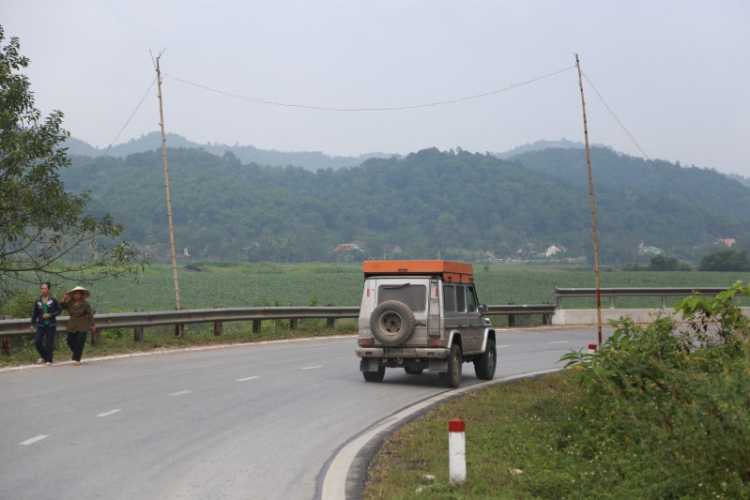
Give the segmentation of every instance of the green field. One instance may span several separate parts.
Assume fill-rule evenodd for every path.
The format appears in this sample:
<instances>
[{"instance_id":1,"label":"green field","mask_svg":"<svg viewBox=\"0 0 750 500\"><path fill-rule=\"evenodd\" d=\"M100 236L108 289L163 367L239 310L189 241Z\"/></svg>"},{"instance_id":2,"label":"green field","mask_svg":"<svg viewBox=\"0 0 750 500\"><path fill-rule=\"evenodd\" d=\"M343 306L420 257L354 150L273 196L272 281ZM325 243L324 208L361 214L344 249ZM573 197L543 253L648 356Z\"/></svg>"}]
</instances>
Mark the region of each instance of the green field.
<instances>
[{"instance_id":1,"label":"green field","mask_svg":"<svg viewBox=\"0 0 750 500\"><path fill-rule=\"evenodd\" d=\"M268 305L317 305L358 306L360 301L363 278L360 265L309 264L291 265L198 262L193 264L205 271L199 272L189 271L180 265L178 278L182 309L195 309L219 307L248 307ZM594 272L589 269L571 268L491 265L485 266L475 264L475 279L481 302L490 305L515 304L540 304L553 302L551 292L554 287L595 287ZM90 301L95 309L103 313L131 311L138 308L148 311L170 310L175 308L174 284L171 266L153 266L135 282L132 278L106 279L86 286L93 292ZM674 272L638 272L604 271L600 273L600 287L719 287L728 286L739 280L750 282L750 273ZM658 298L618 300L617 307L647 307L660 305ZM53 282L53 296L60 297L65 289L74 287L73 283L57 283ZM582 299L565 306L572 307L596 307L593 300ZM38 287L29 287L29 293L36 294Z\"/></svg>"}]
</instances>

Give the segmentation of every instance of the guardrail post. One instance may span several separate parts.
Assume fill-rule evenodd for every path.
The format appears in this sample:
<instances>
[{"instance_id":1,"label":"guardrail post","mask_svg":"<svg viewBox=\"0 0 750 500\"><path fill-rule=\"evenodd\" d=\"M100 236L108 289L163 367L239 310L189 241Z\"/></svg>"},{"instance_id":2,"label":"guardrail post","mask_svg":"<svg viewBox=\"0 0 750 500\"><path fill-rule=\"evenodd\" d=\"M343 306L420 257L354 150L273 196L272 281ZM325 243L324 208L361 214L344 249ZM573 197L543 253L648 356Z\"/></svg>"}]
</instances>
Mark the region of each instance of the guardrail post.
<instances>
[{"instance_id":1,"label":"guardrail post","mask_svg":"<svg viewBox=\"0 0 750 500\"><path fill-rule=\"evenodd\" d=\"M12 353L12 349L11 338L8 336L2 336L1 344L2 344L1 350L2 354L10 356ZM11 315L3 315L1 319L11 319Z\"/></svg>"},{"instance_id":2,"label":"guardrail post","mask_svg":"<svg viewBox=\"0 0 750 500\"><path fill-rule=\"evenodd\" d=\"M543 325L550 325L550 315L548 314L542 314L542 317Z\"/></svg>"},{"instance_id":3,"label":"guardrail post","mask_svg":"<svg viewBox=\"0 0 750 500\"><path fill-rule=\"evenodd\" d=\"M137 326L135 327L134 328L134 342L140 342L144 340L144 327L142 326ZM137 308L133 311L136 312L143 312L143 309L139 309Z\"/></svg>"},{"instance_id":4,"label":"guardrail post","mask_svg":"<svg viewBox=\"0 0 750 500\"><path fill-rule=\"evenodd\" d=\"M662 295L661 300L661 307L662 309L666 309L667 302L667 298L666 295Z\"/></svg>"},{"instance_id":5,"label":"guardrail post","mask_svg":"<svg viewBox=\"0 0 750 500\"><path fill-rule=\"evenodd\" d=\"M252 328L252 332L257 334L261 332L261 320L257 319L254 319L252 323L253 324Z\"/></svg>"},{"instance_id":6,"label":"guardrail post","mask_svg":"<svg viewBox=\"0 0 750 500\"><path fill-rule=\"evenodd\" d=\"M221 336L223 328L223 323L220 321L215 321L213 325L213 330L214 336ZM214 309L219 309L222 307L218 306L214 306Z\"/></svg>"},{"instance_id":7,"label":"guardrail post","mask_svg":"<svg viewBox=\"0 0 750 500\"><path fill-rule=\"evenodd\" d=\"M515 327L516 324L515 319L515 315L513 314L508 314L508 326L511 327Z\"/></svg>"},{"instance_id":8,"label":"guardrail post","mask_svg":"<svg viewBox=\"0 0 750 500\"><path fill-rule=\"evenodd\" d=\"M184 324L175 324L174 335L175 338L180 338L180 339L184 337Z\"/></svg>"},{"instance_id":9,"label":"guardrail post","mask_svg":"<svg viewBox=\"0 0 750 500\"><path fill-rule=\"evenodd\" d=\"M295 331L298 329L298 319L296 318L290 318L289 321L289 326L290 330Z\"/></svg>"},{"instance_id":10,"label":"guardrail post","mask_svg":"<svg viewBox=\"0 0 750 500\"><path fill-rule=\"evenodd\" d=\"M326 328L329 329L334 329L335 327L335 318L331 317L330 317L326 319ZM331 303L327 304L327 307L333 307L336 305L334 304Z\"/></svg>"},{"instance_id":11,"label":"guardrail post","mask_svg":"<svg viewBox=\"0 0 750 500\"><path fill-rule=\"evenodd\" d=\"M610 302L609 309L615 309L615 297L614 295L610 295Z\"/></svg>"},{"instance_id":12,"label":"guardrail post","mask_svg":"<svg viewBox=\"0 0 750 500\"><path fill-rule=\"evenodd\" d=\"M91 344L92 346L96 346L100 345L100 330L98 327L95 332L92 329L91 340ZM101 314L101 311L97 310L93 310L94 315Z\"/></svg>"}]
</instances>

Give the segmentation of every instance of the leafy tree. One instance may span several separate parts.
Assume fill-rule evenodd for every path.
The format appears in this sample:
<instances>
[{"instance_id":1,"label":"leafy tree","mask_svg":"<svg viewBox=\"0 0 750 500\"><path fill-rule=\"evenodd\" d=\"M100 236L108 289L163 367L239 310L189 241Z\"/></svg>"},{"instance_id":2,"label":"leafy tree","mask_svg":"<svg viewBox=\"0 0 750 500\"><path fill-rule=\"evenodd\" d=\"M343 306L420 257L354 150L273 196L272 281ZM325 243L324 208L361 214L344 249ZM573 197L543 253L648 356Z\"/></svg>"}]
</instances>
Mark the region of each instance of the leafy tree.
<instances>
[{"instance_id":1,"label":"leafy tree","mask_svg":"<svg viewBox=\"0 0 750 500\"><path fill-rule=\"evenodd\" d=\"M113 241L123 230L107 213L98 219L83 212L90 197L88 193L74 194L67 192L58 171L69 166L66 150L61 145L69 135L62 127L63 114L56 110L45 119L35 107L29 79L18 72L29 65L29 59L20 54L19 38L13 37L8 45L0 46L0 288L5 292L30 272L44 273L81 280L81 273L85 272L90 278L121 274L137 270L144 263L139 254L125 242L117 243ZM4 30L0 25L0 45L4 40Z\"/></svg>"},{"instance_id":2,"label":"leafy tree","mask_svg":"<svg viewBox=\"0 0 750 500\"><path fill-rule=\"evenodd\" d=\"M649 267L648 265L648 270L655 271L690 271L690 266L684 263L682 263L675 257L658 254L651 257Z\"/></svg>"},{"instance_id":3,"label":"leafy tree","mask_svg":"<svg viewBox=\"0 0 750 500\"><path fill-rule=\"evenodd\" d=\"M698 269L701 271L716 271L745 272L750 271L750 263L748 260L746 251L736 251L729 249L714 252L703 256Z\"/></svg>"}]
</instances>

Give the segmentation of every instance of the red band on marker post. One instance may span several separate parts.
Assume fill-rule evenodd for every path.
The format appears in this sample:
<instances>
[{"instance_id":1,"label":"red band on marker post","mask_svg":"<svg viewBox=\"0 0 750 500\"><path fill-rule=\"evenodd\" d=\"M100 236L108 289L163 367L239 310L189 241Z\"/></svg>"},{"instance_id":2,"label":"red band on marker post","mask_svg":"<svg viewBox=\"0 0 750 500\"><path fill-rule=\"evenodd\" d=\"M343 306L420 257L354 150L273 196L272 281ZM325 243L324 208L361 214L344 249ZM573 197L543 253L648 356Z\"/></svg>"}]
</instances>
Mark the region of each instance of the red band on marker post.
<instances>
[{"instance_id":1,"label":"red band on marker post","mask_svg":"<svg viewBox=\"0 0 750 500\"><path fill-rule=\"evenodd\" d=\"M465 423L463 420L459 419L454 419L449 421L449 432L461 432L461 433L465 432Z\"/></svg>"}]
</instances>

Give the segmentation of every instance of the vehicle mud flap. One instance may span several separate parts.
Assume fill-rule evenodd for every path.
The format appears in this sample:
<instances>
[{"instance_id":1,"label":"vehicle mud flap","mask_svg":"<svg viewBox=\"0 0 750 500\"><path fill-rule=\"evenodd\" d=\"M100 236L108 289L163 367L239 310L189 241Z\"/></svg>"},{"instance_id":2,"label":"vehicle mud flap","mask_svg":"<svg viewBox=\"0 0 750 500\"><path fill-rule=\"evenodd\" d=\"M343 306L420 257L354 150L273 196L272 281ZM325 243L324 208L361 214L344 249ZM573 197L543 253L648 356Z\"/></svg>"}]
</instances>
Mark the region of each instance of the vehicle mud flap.
<instances>
[{"instance_id":1,"label":"vehicle mud flap","mask_svg":"<svg viewBox=\"0 0 750 500\"><path fill-rule=\"evenodd\" d=\"M379 367L379 358L362 358L360 361L360 372L374 372L378 371Z\"/></svg>"},{"instance_id":2,"label":"vehicle mud flap","mask_svg":"<svg viewBox=\"0 0 750 500\"><path fill-rule=\"evenodd\" d=\"M448 359L428 359L428 370L438 372L446 372L448 369Z\"/></svg>"}]
</instances>

